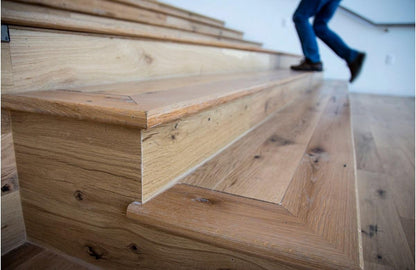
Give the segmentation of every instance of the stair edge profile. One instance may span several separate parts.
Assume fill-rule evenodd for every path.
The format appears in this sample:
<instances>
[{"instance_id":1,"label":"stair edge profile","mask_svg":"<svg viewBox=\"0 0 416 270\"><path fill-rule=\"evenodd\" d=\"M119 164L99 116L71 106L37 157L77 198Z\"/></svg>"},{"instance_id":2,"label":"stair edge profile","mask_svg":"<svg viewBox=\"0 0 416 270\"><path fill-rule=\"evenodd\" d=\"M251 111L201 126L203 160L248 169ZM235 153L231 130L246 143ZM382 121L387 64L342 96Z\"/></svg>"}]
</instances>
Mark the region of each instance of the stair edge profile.
<instances>
[{"instance_id":1,"label":"stair edge profile","mask_svg":"<svg viewBox=\"0 0 416 270\"><path fill-rule=\"evenodd\" d=\"M212 96L203 96L203 99L194 98L190 100L183 100L181 107L174 106L177 104L172 104L158 108L150 109L142 109L129 99L126 103L121 99L109 104L102 105L94 103L94 97L102 98L99 92L94 93L88 92L79 92L75 89L67 90L36 91L11 94L2 94L2 109L61 116L82 120L86 120L130 126L147 129L175 120L179 118L200 112L200 111L250 95L277 85L282 85L305 77L311 75L310 73L297 73L279 70L274 72L286 72L287 76L283 78L279 78L274 81L265 81L252 85L248 85L242 89L218 97ZM169 80L182 80L187 78L174 78ZM248 74L256 74L254 71ZM265 72L257 72L257 74L261 74ZM97 89L96 85L93 89Z\"/></svg>"}]
</instances>

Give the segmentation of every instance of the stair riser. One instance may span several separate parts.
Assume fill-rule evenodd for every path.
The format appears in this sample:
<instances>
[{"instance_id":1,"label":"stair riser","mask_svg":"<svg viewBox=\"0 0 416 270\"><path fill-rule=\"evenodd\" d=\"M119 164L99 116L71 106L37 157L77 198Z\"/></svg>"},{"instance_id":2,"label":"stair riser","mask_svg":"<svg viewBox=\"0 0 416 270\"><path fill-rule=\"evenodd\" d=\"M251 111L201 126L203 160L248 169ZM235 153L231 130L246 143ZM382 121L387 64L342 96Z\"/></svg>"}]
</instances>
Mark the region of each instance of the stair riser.
<instances>
[{"instance_id":1,"label":"stair riser","mask_svg":"<svg viewBox=\"0 0 416 270\"><path fill-rule=\"evenodd\" d=\"M33 30L21 28L10 28L10 44L2 43L2 93L11 93L40 90L69 89L84 86L136 80L146 80L155 78L218 73L261 71L276 69L281 64L294 63L298 61L298 57L291 56L213 47L155 41L136 40L98 36L90 36L65 32Z\"/></svg>"}]
</instances>

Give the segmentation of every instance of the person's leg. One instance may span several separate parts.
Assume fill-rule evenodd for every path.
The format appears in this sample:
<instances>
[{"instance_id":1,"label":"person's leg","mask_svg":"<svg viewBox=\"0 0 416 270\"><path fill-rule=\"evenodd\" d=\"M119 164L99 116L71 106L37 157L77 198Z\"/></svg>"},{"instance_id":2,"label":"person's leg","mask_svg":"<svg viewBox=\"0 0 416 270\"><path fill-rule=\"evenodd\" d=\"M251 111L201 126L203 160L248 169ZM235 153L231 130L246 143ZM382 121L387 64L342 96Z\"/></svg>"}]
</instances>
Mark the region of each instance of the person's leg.
<instances>
[{"instance_id":1,"label":"person's leg","mask_svg":"<svg viewBox=\"0 0 416 270\"><path fill-rule=\"evenodd\" d=\"M334 32L328 27L328 22L333 16L335 12L338 7L341 0L330 0L324 5L322 7L315 16L313 27L315 34L327 45L340 57L345 60L348 64L352 63L358 55L358 51L352 49Z\"/></svg>"},{"instance_id":2,"label":"person's leg","mask_svg":"<svg viewBox=\"0 0 416 270\"><path fill-rule=\"evenodd\" d=\"M309 24L309 19L317 14L319 10L322 6L325 1L321 0L302 0L300 3L293 16L293 21L295 25L301 44L303 52L305 58L311 62L315 63L320 62L320 56L315 34L313 29L310 23Z\"/></svg>"}]
</instances>

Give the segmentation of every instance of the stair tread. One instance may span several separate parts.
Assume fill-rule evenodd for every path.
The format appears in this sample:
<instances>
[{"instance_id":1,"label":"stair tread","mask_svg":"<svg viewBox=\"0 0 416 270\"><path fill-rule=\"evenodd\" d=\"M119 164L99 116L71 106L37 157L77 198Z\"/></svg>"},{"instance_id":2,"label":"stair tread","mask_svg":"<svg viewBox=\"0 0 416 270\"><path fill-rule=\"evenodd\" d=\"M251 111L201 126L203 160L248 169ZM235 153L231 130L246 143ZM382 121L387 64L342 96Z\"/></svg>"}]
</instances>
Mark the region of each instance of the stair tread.
<instances>
[{"instance_id":1,"label":"stair tread","mask_svg":"<svg viewBox=\"0 0 416 270\"><path fill-rule=\"evenodd\" d=\"M164 3L156 1L136 0L116 0L116 1L129 4L134 5L152 10L164 13L191 19L197 20L202 22L216 25L221 26L225 26L225 21L221 20L201 14L180 8Z\"/></svg>"},{"instance_id":2,"label":"stair tread","mask_svg":"<svg viewBox=\"0 0 416 270\"><path fill-rule=\"evenodd\" d=\"M296 266L311 269L362 269L362 258L360 245L356 199L356 191L354 155L352 140L348 94L344 83L325 83L330 89L325 95L327 101L321 114L299 160L290 160L297 166L293 173L287 176L290 182L285 188L286 192L279 203L272 203L253 199L245 194L230 194L209 189L200 185L178 184L147 203L143 204L134 202L129 205L127 216L142 224L150 225L169 232L216 245L288 264L288 268ZM260 189L264 191L273 186L273 181L261 181L265 178L276 176L283 168L276 162L261 162L258 169L244 179L259 177L256 185L251 185L251 189ZM267 151L286 157L291 153L283 150L291 148L291 144L284 144L277 147L264 135L259 144ZM261 136L265 129L270 128L275 130L281 125L277 117L273 124L265 122L254 136ZM291 118L291 114L296 114L300 108L295 103L284 116L280 115L280 121L284 117ZM274 175L261 174L272 169L276 170ZM214 170L210 178L219 178ZM316 104L316 100L312 100L309 105ZM293 134L295 142L300 138ZM270 155L265 158L274 160ZM253 163L248 167L258 166Z\"/></svg>"},{"instance_id":3,"label":"stair tread","mask_svg":"<svg viewBox=\"0 0 416 270\"><path fill-rule=\"evenodd\" d=\"M293 72L289 70L275 70L272 71L214 75L194 76L146 81L124 82L112 84L61 90L43 91L37 91L14 94L3 95L2 107L7 109L58 115L82 119L148 128L189 115L219 104L225 103L275 85L281 85L308 75L307 73Z\"/></svg>"},{"instance_id":4,"label":"stair tread","mask_svg":"<svg viewBox=\"0 0 416 270\"><path fill-rule=\"evenodd\" d=\"M251 50L261 49L261 43L229 37L198 32L186 31L180 29L170 28L164 25L150 25L143 22L137 22L125 21L113 18L103 17L40 6L4 1L2 3L2 22L15 25L74 31L133 37L138 38L147 38L171 41L222 47L233 47Z\"/></svg>"},{"instance_id":5,"label":"stair tread","mask_svg":"<svg viewBox=\"0 0 416 270\"><path fill-rule=\"evenodd\" d=\"M156 29L164 28L173 30L177 30L184 33L196 33L212 37L238 40L244 42L242 38L242 32L235 30L219 26L208 25L183 19L160 13L117 2L112 2L100 0L92 1L72 1L65 3L59 1L41 0L21 0L22 3L15 3L8 1L4 1L3 13L2 22L17 24L28 26L46 27L52 29L59 29L66 28L70 29L84 27L82 29L88 31L88 25L92 32L104 29L111 29L115 34L122 33L126 34L136 32L134 25L153 27ZM257 42L246 41L246 43L256 47L262 44Z\"/></svg>"}]
</instances>

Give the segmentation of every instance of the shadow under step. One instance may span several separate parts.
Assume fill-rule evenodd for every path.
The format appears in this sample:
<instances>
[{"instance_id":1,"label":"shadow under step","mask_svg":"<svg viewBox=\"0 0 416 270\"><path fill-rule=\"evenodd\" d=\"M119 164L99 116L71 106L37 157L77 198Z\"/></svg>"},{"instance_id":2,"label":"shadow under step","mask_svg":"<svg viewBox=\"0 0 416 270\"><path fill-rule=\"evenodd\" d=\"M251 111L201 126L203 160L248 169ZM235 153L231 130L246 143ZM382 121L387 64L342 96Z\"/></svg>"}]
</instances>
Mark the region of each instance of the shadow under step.
<instances>
[{"instance_id":1,"label":"shadow under step","mask_svg":"<svg viewBox=\"0 0 416 270\"><path fill-rule=\"evenodd\" d=\"M17 94L3 95L2 108L11 111L12 123L19 179L22 186L36 174L45 173L56 179L75 178L79 181L92 182L99 180L103 189L112 190L134 200L145 202L171 186L182 176L226 147L265 119L320 83L320 73L295 73L285 69L267 72L198 76L142 82L132 82L81 88L74 90L37 91Z\"/></svg>"}]
</instances>

